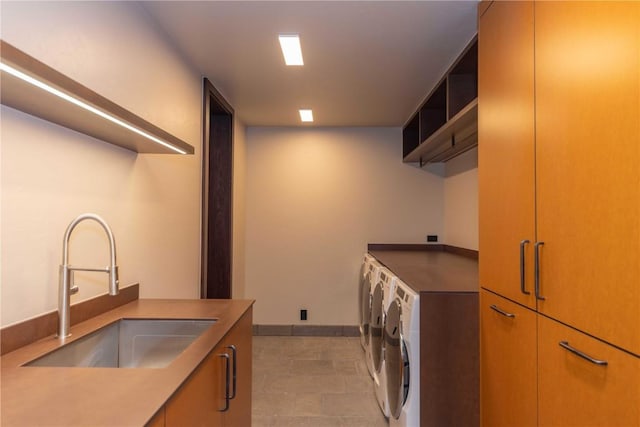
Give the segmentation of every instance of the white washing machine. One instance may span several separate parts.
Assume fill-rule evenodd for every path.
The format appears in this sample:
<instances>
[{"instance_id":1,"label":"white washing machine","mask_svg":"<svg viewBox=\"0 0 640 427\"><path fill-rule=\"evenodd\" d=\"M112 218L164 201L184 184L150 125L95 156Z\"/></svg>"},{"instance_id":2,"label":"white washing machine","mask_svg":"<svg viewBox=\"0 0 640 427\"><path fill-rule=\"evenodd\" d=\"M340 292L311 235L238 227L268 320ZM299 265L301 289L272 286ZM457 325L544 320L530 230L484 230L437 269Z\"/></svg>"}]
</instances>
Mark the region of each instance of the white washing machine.
<instances>
[{"instance_id":1,"label":"white washing machine","mask_svg":"<svg viewBox=\"0 0 640 427\"><path fill-rule=\"evenodd\" d=\"M383 337L385 322L386 312L392 301L395 295L396 277L391 271L383 267L380 272L378 282L374 287L372 298L371 320L369 329L370 333L370 351L374 373L374 388L377 401L384 415L389 417L389 403L387 395L387 388L385 362L385 351Z\"/></svg>"},{"instance_id":2,"label":"white washing machine","mask_svg":"<svg viewBox=\"0 0 640 427\"><path fill-rule=\"evenodd\" d=\"M389 426L413 427L420 425L420 333L419 329L420 315L419 295L401 281L397 279L395 297L388 309L384 333L385 347L385 362L387 389L389 404Z\"/></svg>"},{"instance_id":3,"label":"white washing machine","mask_svg":"<svg viewBox=\"0 0 640 427\"><path fill-rule=\"evenodd\" d=\"M363 298L362 302L363 306L363 329L364 335L365 357L367 367L369 374L373 377L374 374L373 363L370 351L371 351L370 344L370 324L372 304L372 300L374 285L378 283L380 271L384 267L374 258L369 262L368 273L368 279L365 283L363 293Z\"/></svg>"},{"instance_id":4,"label":"white washing machine","mask_svg":"<svg viewBox=\"0 0 640 427\"><path fill-rule=\"evenodd\" d=\"M368 339L368 328L370 315L368 309L370 305L370 281L369 279L370 275L369 266L376 259L371 255L367 253L364 256L363 262L361 266L358 285L358 297L359 319L359 327L361 346L366 352L366 343Z\"/></svg>"}]
</instances>

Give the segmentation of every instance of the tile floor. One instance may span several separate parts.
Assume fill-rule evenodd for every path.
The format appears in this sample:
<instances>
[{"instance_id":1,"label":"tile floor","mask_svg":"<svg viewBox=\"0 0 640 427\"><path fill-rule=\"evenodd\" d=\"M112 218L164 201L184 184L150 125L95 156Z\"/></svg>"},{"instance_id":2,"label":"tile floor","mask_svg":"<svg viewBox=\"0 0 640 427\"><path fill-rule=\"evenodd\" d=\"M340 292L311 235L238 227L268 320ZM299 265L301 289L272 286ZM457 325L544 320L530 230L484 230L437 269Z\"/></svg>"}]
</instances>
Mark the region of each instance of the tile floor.
<instances>
[{"instance_id":1,"label":"tile floor","mask_svg":"<svg viewBox=\"0 0 640 427\"><path fill-rule=\"evenodd\" d=\"M385 427L389 425L375 402L373 383L367 371L363 352L358 337L331 337L253 336L253 427L272 426L331 427L335 426L364 427Z\"/></svg>"}]
</instances>

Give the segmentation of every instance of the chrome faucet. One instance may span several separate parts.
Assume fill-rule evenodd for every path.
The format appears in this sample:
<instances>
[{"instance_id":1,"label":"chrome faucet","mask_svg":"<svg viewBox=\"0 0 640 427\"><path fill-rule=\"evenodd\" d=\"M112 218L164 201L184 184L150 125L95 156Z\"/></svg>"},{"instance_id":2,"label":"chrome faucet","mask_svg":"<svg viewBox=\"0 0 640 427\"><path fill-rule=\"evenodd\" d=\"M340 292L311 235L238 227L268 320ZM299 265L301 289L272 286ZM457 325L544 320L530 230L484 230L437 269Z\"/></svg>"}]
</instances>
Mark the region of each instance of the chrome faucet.
<instances>
[{"instance_id":1,"label":"chrome faucet","mask_svg":"<svg viewBox=\"0 0 640 427\"><path fill-rule=\"evenodd\" d=\"M78 292L78 288L74 283L74 271L82 271L103 272L109 274L109 295L115 295L119 294L118 268L116 264L116 259L115 240L112 232L109 226L100 216L90 213L85 213L74 219L68 226L63 239L63 254L62 263L60 267L59 282L58 309L59 318L58 337L62 340L69 336L70 318L70 295ZM71 233L78 224L85 220L93 220L99 223L105 231L109 240L110 256L110 265L104 268L83 268L71 266L68 262L69 254L69 242Z\"/></svg>"}]
</instances>

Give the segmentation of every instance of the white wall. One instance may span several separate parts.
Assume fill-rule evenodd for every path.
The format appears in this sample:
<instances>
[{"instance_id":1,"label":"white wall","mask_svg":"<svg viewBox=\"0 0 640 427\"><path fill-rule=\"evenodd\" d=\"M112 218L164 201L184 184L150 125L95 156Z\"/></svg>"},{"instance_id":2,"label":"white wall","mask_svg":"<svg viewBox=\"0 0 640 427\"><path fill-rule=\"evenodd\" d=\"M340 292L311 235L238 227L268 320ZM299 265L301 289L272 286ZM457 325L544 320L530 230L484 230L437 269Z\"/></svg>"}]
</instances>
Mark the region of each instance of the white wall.
<instances>
[{"instance_id":1,"label":"white wall","mask_svg":"<svg viewBox=\"0 0 640 427\"><path fill-rule=\"evenodd\" d=\"M444 242L449 245L470 249L478 250L478 171L477 148L465 153L451 160L445 164L444 196Z\"/></svg>"},{"instance_id":2,"label":"white wall","mask_svg":"<svg viewBox=\"0 0 640 427\"><path fill-rule=\"evenodd\" d=\"M246 201L246 129L243 123L236 118L234 124L233 137L234 141L233 160L233 229L232 275L232 298L244 298L245 292L245 227L246 215L245 211Z\"/></svg>"},{"instance_id":3,"label":"white wall","mask_svg":"<svg viewBox=\"0 0 640 427\"><path fill-rule=\"evenodd\" d=\"M140 281L142 297L196 298L199 293L202 83L200 75L180 56L142 9L134 3L118 2L1 2L1 34L3 39L194 146L197 152L191 156L165 155L139 155L21 113L3 106L1 137L1 322L3 326L55 309L57 305L57 272L61 257L62 236L68 223L80 213L91 211L102 215L110 224L116 236L121 285ZM86 222L77 228L72 239L71 262L77 265L106 266L107 252L102 230ZM90 276L77 274L81 289L74 302L106 292L106 278L101 274Z\"/></svg>"},{"instance_id":4,"label":"white wall","mask_svg":"<svg viewBox=\"0 0 640 427\"><path fill-rule=\"evenodd\" d=\"M115 232L122 285L140 281L142 297L193 298L199 295L200 255L201 130L202 84L199 76L139 6L128 2L0 2L1 38L196 147L195 156L138 155L2 106L1 112L0 157L0 324L4 326L55 309L62 236L68 223L81 212L94 211L107 219ZM477 249L477 202L473 202L475 170L448 171L446 179L401 163L400 129L378 128L312 129L248 128L237 122L234 161L234 297L257 298L256 324L296 324L300 307L309 309L309 324L357 324L355 280L366 242L424 242L425 234L440 234L445 243ZM104 265L107 253L101 230L88 222L74 232L71 254L73 264ZM73 298L73 303L106 292L106 281L102 275L78 275L81 292Z\"/></svg>"},{"instance_id":5,"label":"white wall","mask_svg":"<svg viewBox=\"0 0 640 427\"><path fill-rule=\"evenodd\" d=\"M423 243L427 234L443 234L443 178L401 163L401 130L397 128L262 128L248 127L247 133L246 214L246 296L257 300L254 313L254 324L299 324L299 308L309 309L309 324L336 325L357 325L357 275L367 243Z\"/></svg>"}]
</instances>

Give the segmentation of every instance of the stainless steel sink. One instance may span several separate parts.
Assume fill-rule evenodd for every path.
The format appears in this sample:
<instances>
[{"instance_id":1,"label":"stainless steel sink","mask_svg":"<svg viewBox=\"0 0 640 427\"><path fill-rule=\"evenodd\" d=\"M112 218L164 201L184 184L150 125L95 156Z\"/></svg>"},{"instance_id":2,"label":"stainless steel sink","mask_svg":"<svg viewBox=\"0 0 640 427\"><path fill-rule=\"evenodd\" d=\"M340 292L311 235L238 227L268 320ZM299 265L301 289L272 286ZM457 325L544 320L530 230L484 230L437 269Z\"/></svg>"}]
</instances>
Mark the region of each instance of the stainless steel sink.
<instances>
[{"instance_id":1,"label":"stainless steel sink","mask_svg":"<svg viewBox=\"0 0 640 427\"><path fill-rule=\"evenodd\" d=\"M123 319L104 327L78 340L63 346L56 350L26 364L25 366L72 367L150 368L162 368L167 366L199 336L207 329L217 321L215 320L151 319Z\"/></svg>"}]
</instances>

